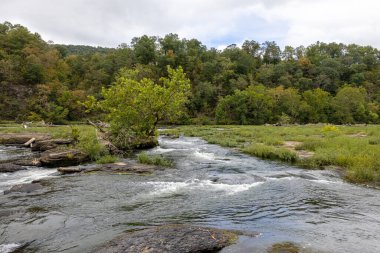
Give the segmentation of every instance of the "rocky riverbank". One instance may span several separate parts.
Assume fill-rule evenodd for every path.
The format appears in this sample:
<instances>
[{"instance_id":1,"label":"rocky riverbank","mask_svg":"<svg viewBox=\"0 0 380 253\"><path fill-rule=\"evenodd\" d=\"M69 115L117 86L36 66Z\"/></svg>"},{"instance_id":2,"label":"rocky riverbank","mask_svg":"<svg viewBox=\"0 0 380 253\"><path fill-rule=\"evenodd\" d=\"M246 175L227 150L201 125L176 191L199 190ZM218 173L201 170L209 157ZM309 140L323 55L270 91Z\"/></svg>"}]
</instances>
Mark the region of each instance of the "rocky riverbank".
<instances>
[{"instance_id":1,"label":"rocky riverbank","mask_svg":"<svg viewBox=\"0 0 380 253\"><path fill-rule=\"evenodd\" d=\"M71 139L53 139L49 134L31 133L8 133L0 135L0 144L5 145L12 145L31 148L32 151L36 152L36 157L29 159L10 161L4 161L0 166L0 172L12 172L22 170L24 166L32 166L57 167L74 166L89 161L89 155L80 150L71 148L71 144L75 141Z\"/></svg>"}]
</instances>

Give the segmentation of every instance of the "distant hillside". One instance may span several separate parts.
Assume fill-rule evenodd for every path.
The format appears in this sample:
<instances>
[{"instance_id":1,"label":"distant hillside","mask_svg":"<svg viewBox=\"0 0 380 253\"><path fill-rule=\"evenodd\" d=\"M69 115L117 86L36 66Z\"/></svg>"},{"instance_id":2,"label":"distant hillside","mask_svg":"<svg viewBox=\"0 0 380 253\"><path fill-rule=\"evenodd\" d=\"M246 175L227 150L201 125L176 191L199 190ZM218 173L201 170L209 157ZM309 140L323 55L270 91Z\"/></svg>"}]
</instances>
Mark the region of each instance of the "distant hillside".
<instances>
[{"instance_id":1,"label":"distant hillside","mask_svg":"<svg viewBox=\"0 0 380 253\"><path fill-rule=\"evenodd\" d=\"M53 48L54 46L63 56L72 55L83 55L97 53L108 53L115 50L114 48L98 47L89 46L85 45L71 45L57 44L53 44Z\"/></svg>"},{"instance_id":2,"label":"distant hillside","mask_svg":"<svg viewBox=\"0 0 380 253\"><path fill-rule=\"evenodd\" d=\"M40 35L29 31L26 27L5 22L0 24L0 119L37 121L44 120L48 122L61 123L68 121L85 119L88 115L82 103L91 95L101 99L102 87L108 87L112 85L123 69L134 69L138 74L138 79L147 78L160 83L160 77L167 76L167 65L175 68L182 67L191 82L191 96L187 106L189 118L183 118L183 122L202 124L216 123L225 124L307 123L326 122L340 124L371 123L380 123L380 51L375 47L350 44L317 42L311 45L294 47L288 46L282 49L274 41L258 42L254 40L247 40L239 47L233 44L222 50L208 48L197 39L179 38L178 34L168 34L163 37L145 35L133 38L129 44L124 44L117 48L109 48L80 45L54 45L43 40ZM93 116L98 118L100 113L95 111Z\"/></svg>"}]
</instances>

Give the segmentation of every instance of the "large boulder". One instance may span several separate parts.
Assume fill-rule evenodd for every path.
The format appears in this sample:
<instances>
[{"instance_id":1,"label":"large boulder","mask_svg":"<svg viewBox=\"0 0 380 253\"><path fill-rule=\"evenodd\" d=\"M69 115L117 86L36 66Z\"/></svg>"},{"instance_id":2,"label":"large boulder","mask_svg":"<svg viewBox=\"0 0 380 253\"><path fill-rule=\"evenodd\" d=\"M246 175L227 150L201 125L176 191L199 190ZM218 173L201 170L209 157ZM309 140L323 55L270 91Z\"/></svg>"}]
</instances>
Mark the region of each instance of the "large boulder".
<instances>
[{"instance_id":1,"label":"large boulder","mask_svg":"<svg viewBox=\"0 0 380 253\"><path fill-rule=\"evenodd\" d=\"M85 153L79 150L75 149L69 149L65 150L54 150L46 151L43 153L41 155L40 161L42 166L51 167L58 167L75 166L88 161L89 159L88 155Z\"/></svg>"},{"instance_id":2,"label":"large boulder","mask_svg":"<svg viewBox=\"0 0 380 253\"><path fill-rule=\"evenodd\" d=\"M8 190L4 191L4 194L9 194L15 192L29 193L43 188L43 187L41 184L37 183L29 183L27 184L23 184L15 185Z\"/></svg>"},{"instance_id":3,"label":"large boulder","mask_svg":"<svg viewBox=\"0 0 380 253\"><path fill-rule=\"evenodd\" d=\"M66 145L74 143L72 139L50 139L48 140L35 141L31 146L32 151L45 151L57 148L60 145Z\"/></svg>"},{"instance_id":4,"label":"large boulder","mask_svg":"<svg viewBox=\"0 0 380 253\"><path fill-rule=\"evenodd\" d=\"M14 161L13 163L16 165L24 166L33 167L41 166L41 163L39 159L35 158L33 159L26 159Z\"/></svg>"},{"instance_id":5,"label":"large boulder","mask_svg":"<svg viewBox=\"0 0 380 253\"><path fill-rule=\"evenodd\" d=\"M21 145L26 143L30 140L34 138L35 140L33 141L40 141L49 139L52 137L48 134L40 133L6 133L4 134L0 134L0 144L17 145Z\"/></svg>"},{"instance_id":6,"label":"large boulder","mask_svg":"<svg viewBox=\"0 0 380 253\"><path fill-rule=\"evenodd\" d=\"M11 163L0 163L0 173L6 173L20 171L20 170L24 170L27 168L20 166L22 165L18 165Z\"/></svg>"},{"instance_id":7,"label":"large boulder","mask_svg":"<svg viewBox=\"0 0 380 253\"><path fill-rule=\"evenodd\" d=\"M119 236L95 250L96 253L133 253L137 252L156 253L179 253L212 252L217 252L223 248L234 243L237 238L237 234L233 232L219 229L184 225L164 225L166 226L155 227L137 231L129 232Z\"/></svg>"}]
</instances>

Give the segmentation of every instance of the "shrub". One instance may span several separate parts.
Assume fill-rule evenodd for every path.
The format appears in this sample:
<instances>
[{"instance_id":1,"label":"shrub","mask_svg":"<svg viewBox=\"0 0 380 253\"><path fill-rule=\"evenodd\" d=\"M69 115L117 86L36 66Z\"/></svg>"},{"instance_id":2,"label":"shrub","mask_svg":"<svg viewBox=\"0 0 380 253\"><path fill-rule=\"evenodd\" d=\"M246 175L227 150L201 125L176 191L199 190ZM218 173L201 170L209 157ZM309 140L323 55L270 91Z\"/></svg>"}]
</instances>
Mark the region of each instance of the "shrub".
<instances>
[{"instance_id":1,"label":"shrub","mask_svg":"<svg viewBox=\"0 0 380 253\"><path fill-rule=\"evenodd\" d=\"M159 155L153 156L148 155L146 152L142 152L137 156L138 158L138 160L140 163L153 165L165 167L172 167L173 165L172 161Z\"/></svg>"},{"instance_id":2,"label":"shrub","mask_svg":"<svg viewBox=\"0 0 380 253\"><path fill-rule=\"evenodd\" d=\"M119 157L110 155L106 155L104 156L103 156L96 160L97 165L98 164L103 164L114 163L119 159L117 158Z\"/></svg>"},{"instance_id":3,"label":"shrub","mask_svg":"<svg viewBox=\"0 0 380 253\"><path fill-rule=\"evenodd\" d=\"M106 155L108 154L107 150L100 144L96 136L96 130L92 128L89 130L84 130L80 132L79 143L76 145L89 155L90 159L93 161L99 160L101 156Z\"/></svg>"}]
</instances>

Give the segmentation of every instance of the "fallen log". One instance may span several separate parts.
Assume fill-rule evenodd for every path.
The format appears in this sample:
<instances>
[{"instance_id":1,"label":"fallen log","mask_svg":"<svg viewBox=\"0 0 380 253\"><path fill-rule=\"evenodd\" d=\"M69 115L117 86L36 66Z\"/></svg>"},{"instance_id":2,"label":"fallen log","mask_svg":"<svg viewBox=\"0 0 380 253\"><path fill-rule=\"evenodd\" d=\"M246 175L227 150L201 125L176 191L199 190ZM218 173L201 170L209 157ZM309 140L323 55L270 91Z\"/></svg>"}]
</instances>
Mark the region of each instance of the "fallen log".
<instances>
[{"instance_id":1,"label":"fallen log","mask_svg":"<svg viewBox=\"0 0 380 253\"><path fill-rule=\"evenodd\" d=\"M30 147L28 146L32 147L32 145L35 141L37 139L33 137L33 138L30 139L30 140L23 144L23 146L28 147Z\"/></svg>"}]
</instances>

